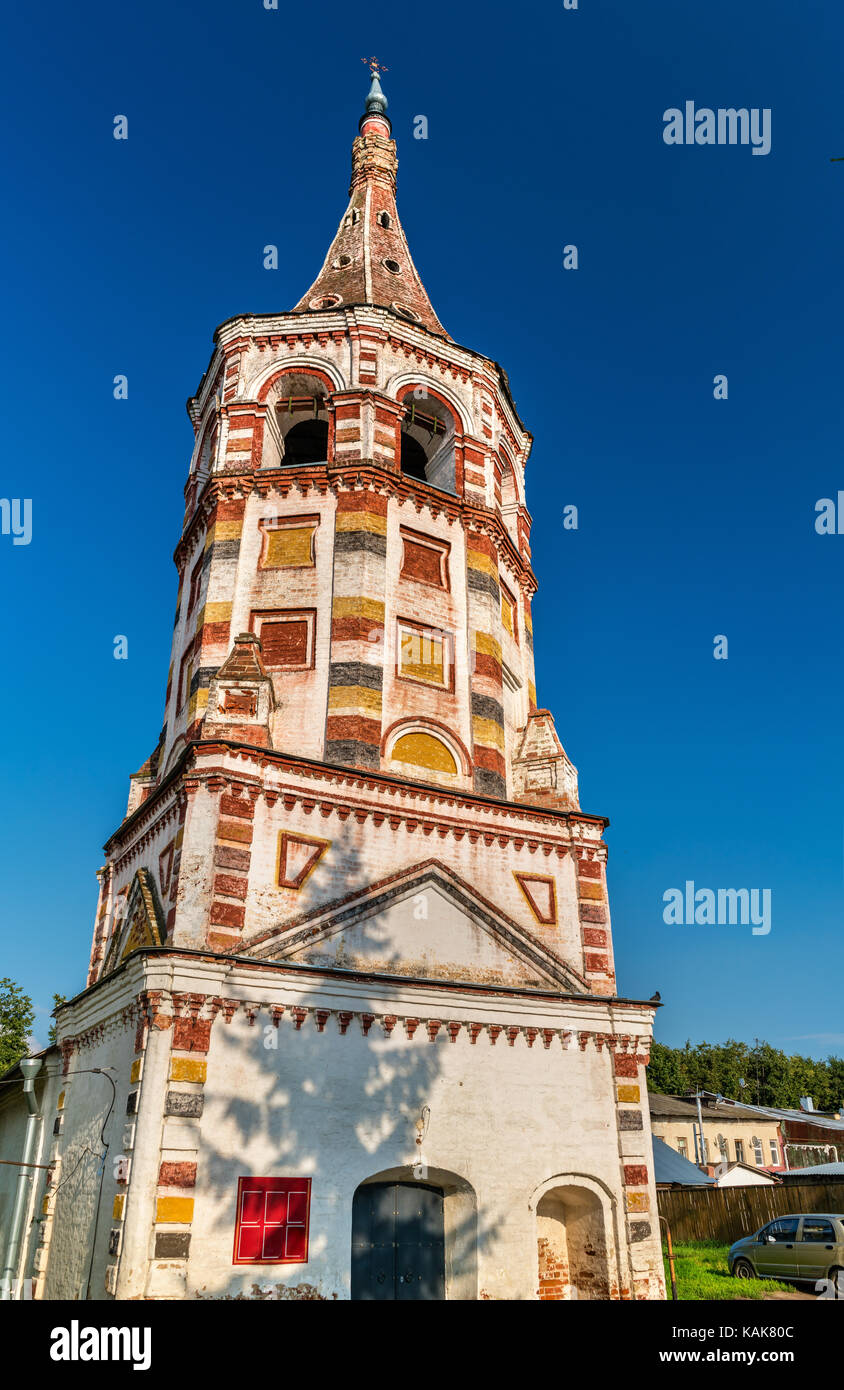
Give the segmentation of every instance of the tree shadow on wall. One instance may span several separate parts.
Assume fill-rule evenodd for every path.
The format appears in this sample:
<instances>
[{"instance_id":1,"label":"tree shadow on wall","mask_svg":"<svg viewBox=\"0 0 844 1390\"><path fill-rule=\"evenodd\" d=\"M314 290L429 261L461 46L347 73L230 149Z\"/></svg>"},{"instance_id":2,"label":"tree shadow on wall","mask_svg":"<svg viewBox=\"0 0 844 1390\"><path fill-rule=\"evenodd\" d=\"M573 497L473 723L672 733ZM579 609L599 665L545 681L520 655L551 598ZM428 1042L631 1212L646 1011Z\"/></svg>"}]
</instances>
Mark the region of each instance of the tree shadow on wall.
<instances>
[{"instance_id":1,"label":"tree shadow on wall","mask_svg":"<svg viewBox=\"0 0 844 1390\"><path fill-rule=\"evenodd\" d=\"M192 1239L191 1297L267 1297L266 1286L276 1285L278 1297L348 1297L351 1256L353 1195L368 1180L427 1182L445 1192L447 1259L452 1261L451 1296L477 1298L477 1282L471 1292L471 1266L501 1225L478 1211L474 1191L462 1173L444 1162L442 1136L452 1127L461 1096L453 1062L462 1047L471 1046L465 1028L453 1042L444 1023L432 1039L423 1018L416 1024L394 1015L403 974L400 954L385 952L385 933L376 916L356 923L357 959L370 953L377 961L378 981L368 981L365 995L345 967L332 985L330 970L303 970L299 1000L274 1021L270 1006L239 1008L228 1024L219 1015L212 1030L196 1191L199 1227ZM308 1265L233 1265L221 1279L221 1247L232 1261L238 1181L240 1177L310 1177L311 1187L309 1264L318 1258L323 1272L316 1284L309 1280ZM348 864L349 892L372 881L350 844L336 841ZM286 995L296 998L298 982L292 973L283 978ZM418 1168L429 1150L438 1154L439 1168ZM203 1290L202 1265L214 1263L215 1273ZM330 986L333 999L325 1000L312 991L315 985ZM282 957L283 939L277 959L295 967L297 961ZM262 1002L257 976L254 1003Z\"/></svg>"}]
</instances>

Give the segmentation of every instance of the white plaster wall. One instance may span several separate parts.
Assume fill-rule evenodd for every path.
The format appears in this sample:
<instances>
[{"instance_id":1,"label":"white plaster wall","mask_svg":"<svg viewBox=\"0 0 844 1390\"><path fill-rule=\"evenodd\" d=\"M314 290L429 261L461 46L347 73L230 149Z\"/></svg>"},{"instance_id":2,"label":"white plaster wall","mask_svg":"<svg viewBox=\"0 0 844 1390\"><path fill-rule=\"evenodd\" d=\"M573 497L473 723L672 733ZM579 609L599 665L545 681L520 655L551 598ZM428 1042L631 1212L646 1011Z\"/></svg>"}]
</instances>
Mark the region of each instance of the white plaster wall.
<instances>
[{"instance_id":1,"label":"white plaster wall","mask_svg":"<svg viewBox=\"0 0 844 1390\"><path fill-rule=\"evenodd\" d=\"M102 1039L73 1052L67 1074L60 1079L65 1093L61 1135L57 1147L61 1159L60 1186L52 1200L53 1220L44 1296L48 1299L85 1299L90 1277L90 1299L106 1299L105 1267L114 1260L107 1253L114 1198L127 1189L117 1182L115 1160L122 1154L131 1063L134 1055L134 1025L123 1021L119 1013L107 1021ZM79 1026L78 1008L91 1009L92 1000L62 1016L59 1037ZM108 1068L116 1087L116 1102L108 1116L113 1090L104 1076L91 1074L91 1068ZM101 1134L108 1114L104 1135L108 1146L108 1156L100 1185ZM106 987L113 999L121 984L116 981ZM106 994L96 1002L101 1008L108 1003Z\"/></svg>"},{"instance_id":2,"label":"white plaster wall","mask_svg":"<svg viewBox=\"0 0 844 1390\"><path fill-rule=\"evenodd\" d=\"M535 1219L529 1203L534 1190L558 1173L584 1173L605 1187L623 1223L610 1056L527 1044L521 1037L511 1049L501 1036L493 1048L485 1035L473 1046L464 1031L453 1044L443 1029L432 1044L422 1026L411 1043L398 1027L388 1040L380 1029L364 1039L357 1019L342 1037L333 1018L320 1034L310 1018L299 1033L286 1018L277 1030L238 1018L228 1027L215 1025L206 1087L188 1290L209 1293L248 1291L254 1283L313 1284L326 1296L349 1297L352 1197L360 1182L385 1170L407 1169L417 1158L414 1123L424 1104L431 1107L430 1127L422 1150L429 1165L463 1178L475 1190L478 1205L479 1289L496 1298L533 1299L537 1285ZM232 1266L232 1251L238 1176L312 1176L310 1247L308 1264L289 1266Z\"/></svg>"}]
</instances>

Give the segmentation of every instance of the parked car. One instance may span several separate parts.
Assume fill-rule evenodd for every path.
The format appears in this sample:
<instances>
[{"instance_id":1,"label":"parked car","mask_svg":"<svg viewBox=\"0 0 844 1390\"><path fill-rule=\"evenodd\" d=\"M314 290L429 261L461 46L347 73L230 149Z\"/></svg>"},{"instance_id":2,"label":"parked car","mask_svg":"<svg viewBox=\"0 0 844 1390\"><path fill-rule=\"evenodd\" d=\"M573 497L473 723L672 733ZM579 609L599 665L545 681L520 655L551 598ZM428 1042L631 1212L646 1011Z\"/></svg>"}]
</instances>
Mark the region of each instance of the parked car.
<instances>
[{"instance_id":1,"label":"parked car","mask_svg":"<svg viewBox=\"0 0 844 1390\"><path fill-rule=\"evenodd\" d=\"M754 1234L738 1240L730 1248L728 1256L730 1273L738 1278L767 1277L782 1279L814 1281L826 1278L837 1281L839 1276L844 1276L844 1214L794 1214L779 1217L764 1226Z\"/></svg>"}]
</instances>

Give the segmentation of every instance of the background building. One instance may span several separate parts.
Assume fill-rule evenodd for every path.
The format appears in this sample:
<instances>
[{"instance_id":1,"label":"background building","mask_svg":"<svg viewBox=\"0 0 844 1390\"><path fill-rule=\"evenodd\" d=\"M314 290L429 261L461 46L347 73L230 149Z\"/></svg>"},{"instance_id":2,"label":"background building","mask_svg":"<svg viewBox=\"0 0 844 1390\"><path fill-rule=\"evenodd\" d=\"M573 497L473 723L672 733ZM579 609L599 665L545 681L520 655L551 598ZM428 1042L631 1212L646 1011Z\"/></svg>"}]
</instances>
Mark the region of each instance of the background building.
<instances>
[{"instance_id":1,"label":"background building","mask_svg":"<svg viewBox=\"0 0 844 1390\"><path fill-rule=\"evenodd\" d=\"M704 1151L703 1156L698 1155L695 1137L698 1120L698 1110L695 1100L650 1092L648 1097L652 1131L679 1153L693 1162L701 1161L711 1169L718 1164L741 1163L778 1173L784 1166L780 1128L777 1118L749 1108L725 1102L701 1100L701 1109Z\"/></svg>"}]
</instances>

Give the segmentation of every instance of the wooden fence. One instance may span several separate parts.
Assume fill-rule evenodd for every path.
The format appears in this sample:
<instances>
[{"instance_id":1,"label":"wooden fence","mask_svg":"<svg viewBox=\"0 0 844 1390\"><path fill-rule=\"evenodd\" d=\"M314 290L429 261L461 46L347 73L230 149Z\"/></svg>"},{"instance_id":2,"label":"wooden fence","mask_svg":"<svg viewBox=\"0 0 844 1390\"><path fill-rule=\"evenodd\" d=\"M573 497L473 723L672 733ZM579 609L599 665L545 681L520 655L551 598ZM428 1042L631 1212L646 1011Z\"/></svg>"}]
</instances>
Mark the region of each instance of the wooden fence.
<instances>
[{"instance_id":1,"label":"wooden fence","mask_svg":"<svg viewBox=\"0 0 844 1390\"><path fill-rule=\"evenodd\" d=\"M670 1226L673 1242L712 1240L730 1244L743 1236L752 1234L768 1221L780 1215L802 1213L844 1213L844 1179L817 1178L802 1182L789 1182L773 1185L719 1188L665 1189L657 1193L659 1216L665 1218ZM660 1222L662 1234L666 1227Z\"/></svg>"}]
</instances>

